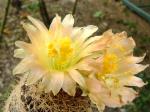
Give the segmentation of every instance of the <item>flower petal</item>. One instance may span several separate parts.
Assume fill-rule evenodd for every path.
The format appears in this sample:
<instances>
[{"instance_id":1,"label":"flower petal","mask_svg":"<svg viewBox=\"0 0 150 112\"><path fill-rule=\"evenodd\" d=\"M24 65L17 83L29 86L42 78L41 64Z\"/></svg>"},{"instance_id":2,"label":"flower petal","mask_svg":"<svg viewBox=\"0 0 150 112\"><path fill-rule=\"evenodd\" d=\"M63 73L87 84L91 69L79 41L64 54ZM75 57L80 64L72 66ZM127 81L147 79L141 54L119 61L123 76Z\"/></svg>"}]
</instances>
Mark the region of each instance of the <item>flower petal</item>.
<instances>
[{"instance_id":1,"label":"flower petal","mask_svg":"<svg viewBox=\"0 0 150 112\"><path fill-rule=\"evenodd\" d=\"M72 30L71 35L72 39L76 39L77 38L82 34L82 30L81 29L83 28L79 27L74 27Z\"/></svg>"},{"instance_id":2,"label":"flower petal","mask_svg":"<svg viewBox=\"0 0 150 112\"><path fill-rule=\"evenodd\" d=\"M90 38L84 43L85 45L86 46L94 42L96 42L102 38L102 36L95 36Z\"/></svg>"},{"instance_id":3,"label":"flower petal","mask_svg":"<svg viewBox=\"0 0 150 112\"><path fill-rule=\"evenodd\" d=\"M126 56L132 53L135 46L135 43L133 39L131 38L124 38L120 39L120 37L118 41L116 37L116 39L114 38L112 42L109 44L109 48L107 49L109 53L117 54L118 56L123 57L121 56Z\"/></svg>"},{"instance_id":4,"label":"flower petal","mask_svg":"<svg viewBox=\"0 0 150 112\"><path fill-rule=\"evenodd\" d=\"M28 16L28 18L33 24L34 25L41 31L44 31L42 32L47 33L48 31L48 30L44 24L39 20L32 18L34 17Z\"/></svg>"},{"instance_id":5,"label":"flower petal","mask_svg":"<svg viewBox=\"0 0 150 112\"><path fill-rule=\"evenodd\" d=\"M76 38L75 39L80 41L80 43L82 43L89 37L98 30L98 27L91 25L89 25L89 26L77 28L74 29L72 33L72 36Z\"/></svg>"},{"instance_id":6,"label":"flower petal","mask_svg":"<svg viewBox=\"0 0 150 112\"><path fill-rule=\"evenodd\" d=\"M82 39L83 37L84 40L88 38L86 37L89 37L98 30L98 27L93 25L88 25L90 26L87 26L82 29L83 33L82 33L81 37L78 37Z\"/></svg>"},{"instance_id":7,"label":"flower petal","mask_svg":"<svg viewBox=\"0 0 150 112\"><path fill-rule=\"evenodd\" d=\"M92 102L92 103L96 104L97 108L98 108L99 112L103 112L105 108L105 105L101 98L99 98L99 95L95 94L90 94L88 95L90 99Z\"/></svg>"},{"instance_id":8,"label":"flower petal","mask_svg":"<svg viewBox=\"0 0 150 112\"><path fill-rule=\"evenodd\" d=\"M14 75L17 74L23 73L29 70L33 62L33 57L27 57L25 58L14 68L13 73Z\"/></svg>"},{"instance_id":9,"label":"flower petal","mask_svg":"<svg viewBox=\"0 0 150 112\"><path fill-rule=\"evenodd\" d=\"M16 49L14 52L14 57L19 58L25 58L27 54L26 53L23 49Z\"/></svg>"},{"instance_id":10,"label":"flower petal","mask_svg":"<svg viewBox=\"0 0 150 112\"><path fill-rule=\"evenodd\" d=\"M60 16L56 14L56 16L53 20L50 26L50 30L54 31L58 29L59 29L59 28L61 24L61 17Z\"/></svg>"},{"instance_id":11,"label":"flower petal","mask_svg":"<svg viewBox=\"0 0 150 112\"><path fill-rule=\"evenodd\" d=\"M86 49L88 49L93 52L95 51L99 51L102 50L108 46L112 40L112 36L114 35L112 32L112 30L107 30L109 31L104 32L102 36L97 36L93 38L94 37L92 37L85 42L86 43L88 43L92 41L96 41L95 42L89 45Z\"/></svg>"},{"instance_id":12,"label":"flower petal","mask_svg":"<svg viewBox=\"0 0 150 112\"><path fill-rule=\"evenodd\" d=\"M113 92L113 93L105 94L101 96L106 106L116 108L116 107L120 107L124 104L123 103L121 100L119 95L117 93L116 95L115 92L115 90L111 92ZM115 94L113 95L110 94Z\"/></svg>"},{"instance_id":13,"label":"flower petal","mask_svg":"<svg viewBox=\"0 0 150 112\"><path fill-rule=\"evenodd\" d=\"M130 68L132 69L130 69L132 73L137 74L142 71L146 69L149 65L143 65L139 64L135 64Z\"/></svg>"},{"instance_id":14,"label":"flower petal","mask_svg":"<svg viewBox=\"0 0 150 112\"><path fill-rule=\"evenodd\" d=\"M73 80L75 80L80 86L85 87L85 81L82 75L76 70L70 70L69 73Z\"/></svg>"},{"instance_id":15,"label":"flower petal","mask_svg":"<svg viewBox=\"0 0 150 112\"><path fill-rule=\"evenodd\" d=\"M99 93L103 91L103 88L100 82L101 81L99 81L95 79L88 78L86 81L87 88L88 88L91 93Z\"/></svg>"},{"instance_id":16,"label":"flower petal","mask_svg":"<svg viewBox=\"0 0 150 112\"><path fill-rule=\"evenodd\" d=\"M51 75L52 74L48 73L44 75L41 82L40 81L39 86L40 90L43 90L44 88L45 92L46 93L47 93L51 91L51 84L50 86Z\"/></svg>"},{"instance_id":17,"label":"flower petal","mask_svg":"<svg viewBox=\"0 0 150 112\"><path fill-rule=\"evenodd\" d=\"M37 33L39 36L39 30L38 32L37 28L34 28L36 27L32 25L27 23L22 23L24 29L26 30L29 37L32 43L37 43L37 39L38 40L36 36Z\"/></svg>"},{"instance_id":18,"label":"flower petal","mask_svg":"<svg viewBox=\"0 0 150 112\"><path fill-rule=\"evenodd\" d=\"M137 92L131 88L124 87L119 90L119 94L121 95L121 98L124 104L126 104L133 101L137 96Z\"/></svg>"},{"instance_id":19,"label":"flower petal","mask_svg":"<svg viewBox=\"0 0 150 112\"><path fill-rule=\"evenodd\" d=\"M51 77L49 85L51 86L51 89L54 95L58 95L57 94L60 90L62 87L64 80L64 74L62 73L51 73Z\"/></svg>"},{"instance_id":20,"label":"flower petal","mask_svg":"<svg viewBox=\"0 0 150 112\"><path fill-rule=\"evenodd\" d=\"M78 63L75 67L76 68L79 70L91 71L92 70L96 68L94 68L95 66L94 67L90 66L90 65L94 63L95 64L94 62L96 61L92 59L87 59L89 58L85 59L84 59ZM98 67L98 66L97 65L97 67Z\"/></svg>"},{"instance_id":21,"label":"flower petal","mask_svg":"<svg viewBox=\"0 0 150 112\"><path fill-rule=\"evenodd\" d=\"M111 92L110 94L103 94L102 96L103 100L106 105L106 106L116 108L116 107L120 107L132 101L133 101L133 98L134 100L137 95L137 92L135 91L131 88L126 87L122 87L112 91Z\"/></svg>"},{"instance_id":22,"label":"flower petal","mask_svg":"<svg viewBox=\"0 0 150 112\"><path fill-rule=\"evenodd\" d=\"M128 81L125 81L127 86L132 86L143 87L145 84L141 78L134 76L132 76L126 79Z\"/></svg>"},{"instance_id":23,"label":"flower petal","mask_svg":"<svg viewBox=\"0 0 150 112\"><path fill-rule=\"evenodd\" d=\"M71 14L67 14L69 15L66 15L62 22L63 25L67 27L73 27L74 23L74 19L72 15Z\"/></svg>"},{"instance_id":24,"label":"flower petal","mask_svg":"<svg viewBox=\"0 0 150 112\"><path fill-rule=\"evenodd\" d=\"M116 108L116 107L120 107L124 104L119 100L119 97L115 97L115 98L104 99L106 100L105 105L109 107Z\"/></svg>"},{"instance_id":25,"label":"flower petal","mask_svg":"<svg viewBox=\"0 0 150 112\"><path fill-rule=\"evenodd\" d=\"M23 49L27 52L31 53L32 49L32 48L31 44L21 41L16 41L15 44L16 46Z\"/></svg>"},{"instance_id":26,"label":"flower petal","mask_svg":"<svg viewBox=\"0 0 150 112\"><path fill-rule=\"evenodd\" d=\"M64 79L63 86L62 87L64 91L68 93L69 95L74 96L75 95L76 87L76 82L68 75L70 74L66 74L64 75Z\"/></svg>"},{"instance_id":27,"label":"flower petal","mask_svg":"<svg viewBox=\"0 0 150 112\"><path fill-rule=\"evenodd\" d=\"M146 54L145 53L142 57L138 57L130 56L126 58L128 59L124 60L128 63L141 63L139 62L143 61L144 57L145 59Z\"/></svg>"},{"instance_id":28,"label":"flower petal","mask_svg":"<svg viewBox=\"0 0 150 112\"><path fill-rule=\"evenodd\" d=\"M27 84L29 85L33 84L38 81L38 80L42 78L42 76L43 76L47 73L39 68L34 68L36 69L32 69L32 70L29 74L27 78Z\"/></svg>"},{"instance_id":29,"label":"flower petal","mask_svg":"<svg viewBox=\"0 0 150 112\"><path fill-rule=\"evenodd\" d=\"M122 76L125 77L123 76L128 76L132 75L137 74L147 68L149 65L135 64L129 64L123 63L125 64L120 64L120 65L117 72L116 73L116 74L120 74L121 77ZM119 76L119 75L115 75L118 76Z\"/></svg>"}]
</instances>

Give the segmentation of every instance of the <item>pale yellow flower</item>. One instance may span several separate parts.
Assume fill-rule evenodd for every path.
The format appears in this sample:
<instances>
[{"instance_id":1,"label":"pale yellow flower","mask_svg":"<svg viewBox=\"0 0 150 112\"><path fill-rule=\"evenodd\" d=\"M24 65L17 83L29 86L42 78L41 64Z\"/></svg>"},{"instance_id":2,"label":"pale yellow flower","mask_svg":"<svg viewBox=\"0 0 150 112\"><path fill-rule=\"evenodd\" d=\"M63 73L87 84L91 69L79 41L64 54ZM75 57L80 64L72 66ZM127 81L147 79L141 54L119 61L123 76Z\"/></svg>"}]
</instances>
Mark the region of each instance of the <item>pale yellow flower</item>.
<instances>
[{"instance_id":1,"label":"pale yellow flower","mask_svg":"<svg viewBox=\"0 0 150 112\"><path fill-rule=\"evenodd\" d=\"M87 86L89 90L89 94L88 94L90 98L98 107L100 111L104 111L105 105L111 107L120 107L130 102L137 96L137 92L133 89L130 87L134 86L141 87L145 85L145 83L138 77L134 75L142 71L149 66L147 65L137 64L139 63L143 60L145 55L142 57L137 57L133 56L133 51L135 46L135 42L134 41L131 37L127 38L127 34L125 32L113 34L111 30L109 30L103 34L100 40L101 41L107 41L107 45L105 49L103 51L103 55L99 55L101 56L93 63L92 61L91 66L92 66L95 73L92 74L88 80L87 78Z\"/></svg>"},{"instance_id":2,"label":"pale yellow flower","mask_svg":"<svg viewBox=\"0 0 150 112\"><path fill-rule=\"evenodd\" d=\"M75 94L76 84L77 83L81 86L79 87L84 87L85 85L84 75L79 72L79 70L81 70L88 69L86 62L91 59L89 58L95 55L95 52L99 49L94 49L97 45L96 39L97 41L100 37L101 36L94 37L89 39L88 37L90 37L93 33L97 31L97 27L92 25L91 25L84 27L73 27L74 21L73 16L69 14L65 16L65 17L62 22L61 19L57 14L56 16L53 20L51 24L49 29L46 28L44 24L40 21L31 17L28 17L32 24L28 23L22 23L31 41L31 43L21 42L23 41L17 41L15 45L19 47L20 48L15 50L15 57L22 58L23 58L21 62L16 67L13 72L14 74L27 73L28 73L27 84L33 84L40 80L41 80L40 84L43 89L47 92L52 91L55 96L58 92L59 92L61 88L70 95L74 95Z\"/></svg>"}]
</instances>

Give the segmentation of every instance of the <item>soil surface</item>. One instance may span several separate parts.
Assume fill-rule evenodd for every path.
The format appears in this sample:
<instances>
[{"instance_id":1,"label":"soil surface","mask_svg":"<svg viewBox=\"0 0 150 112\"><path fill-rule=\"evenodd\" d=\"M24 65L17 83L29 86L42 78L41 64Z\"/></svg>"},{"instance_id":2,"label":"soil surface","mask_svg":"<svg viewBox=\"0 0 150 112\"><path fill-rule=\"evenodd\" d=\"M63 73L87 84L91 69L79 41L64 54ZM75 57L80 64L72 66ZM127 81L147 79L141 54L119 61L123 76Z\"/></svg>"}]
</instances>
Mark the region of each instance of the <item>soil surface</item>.
<instances>
[{"instance_id":1,"label":"soil surface","mask_svg":"<svg viewBox=\"0 0 150 112\"><path fill-rule=\"evenodd\" d=\"M129 36L133 36L137 44L137 48L135 48L135 54L139 56L146 52L147 54L144 63L150 63L150 24L142 18L137 15L124 6L121 1L117 0L79 0L79 1L75 15L75 25L77 26L92 25L97 25L99 28L99 32L98 30L97 34L101 34L108 29L113 29L114 32L126 31L127 32ZM38 18L42 20L39 11L38 4L37 0L22 0L22 10L17 11L16 7L11 5L10 8L7 23L5 28L3 37L3 41L0 45L0 112L2 112L2 108L4 105L6 100L14 86L18 81L20 76L13 76L12 74L12 70L19 60L13 57L13 52L15 48L14 44L16 40L20 40L29 41L25 32L20 24L21 21L27 21L26 16L29 15ZM63 17L67 14L72 12L73 7L73 3L72 0L45 0L47 8L48 8L49 16L52 17L57 13ZM0 12L4 12L5 7L6 5L6 1L2 0L0 0ZM147 68L145 72L143 73L144 75L144 79L150 79L150 68ZM1 13L0 16L0 24L1 26L3 15L4 17L4 13ZM124 109L120 110L116 109L121 112L125 112L125 110ZM148 85L143 89L148 88L149 85ZM149 101L150 103L150 98Z\"/></svg>"}]
</instances>

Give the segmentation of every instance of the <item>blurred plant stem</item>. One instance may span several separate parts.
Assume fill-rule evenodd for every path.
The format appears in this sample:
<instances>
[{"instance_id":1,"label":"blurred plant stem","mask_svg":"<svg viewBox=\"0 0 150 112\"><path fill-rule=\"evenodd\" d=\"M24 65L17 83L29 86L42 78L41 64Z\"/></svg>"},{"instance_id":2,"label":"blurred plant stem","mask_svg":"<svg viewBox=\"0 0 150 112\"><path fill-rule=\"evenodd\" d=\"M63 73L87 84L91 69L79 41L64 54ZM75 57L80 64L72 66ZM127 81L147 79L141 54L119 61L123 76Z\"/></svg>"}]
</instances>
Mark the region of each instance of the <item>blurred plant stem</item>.
<instances>
[{"instance_id":1,"label":"blurred plant stem","mask_svg":"<svg viewBox=\"0 0 150 112\"><path fill-rule=\"evenodd\" d=\"M4 31L7 20L7 17L9 10L11 0L8 0L7 3L5 10L4 18L3 19L1 28L0 33L0 41L2 41L2 39L3 31Z\"/></svg>"},{"instance_id":2,"label":"blurred plant stem","mask_svg":"<svg viewBox=\"0 0 150 112\"><path fill-rule=\"evenodd\" d=\"M43 1L45 0L39 0L39 7L40 13L44 23L48 28L52 20L49 16L48 13L45 2Z\"/></svg>"},{"instance_id":3,"label":"blurred plant stem","mask_svg":"<svg viewBox=\"0 0 150 112\"><path fill-rule=\"evenodd\" d=\"M73 7L72 14L75 15L77 7L78 1L80 0L75 0L74 6Z\"/></svg>"}]
</instances>

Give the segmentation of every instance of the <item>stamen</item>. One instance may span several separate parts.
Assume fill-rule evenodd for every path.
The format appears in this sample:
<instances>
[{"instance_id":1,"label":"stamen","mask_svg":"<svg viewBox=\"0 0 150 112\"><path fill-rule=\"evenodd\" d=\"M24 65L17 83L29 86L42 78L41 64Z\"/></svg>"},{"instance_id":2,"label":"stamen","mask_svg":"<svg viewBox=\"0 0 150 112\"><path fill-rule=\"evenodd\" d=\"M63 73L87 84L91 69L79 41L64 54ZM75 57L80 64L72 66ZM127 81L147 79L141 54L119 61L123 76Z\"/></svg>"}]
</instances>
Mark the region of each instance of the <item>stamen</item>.
<instances>
[{"instance_id":1,"label":"stamen","mask_svg":"<svg viewBox=\"0 0 150 112\"><path fill-rule=\"evenodd\" d=\"M114 54L107 54L104 56L103 65L103 70L102 68L103 72L102 73L104 74L108 74L112 73L116 71L118 67L118 62L117 64L118 60L118 59L116 55Z\"/></svg>"},{"instance_id":2,"label":"stamen","mask_svg":"<svg viewBox=\"0 0 150 112\"><path fill-rule=\"evenodd\" d=\"M66 37L62 38L56 38L55 40L51 40L51 41L48 46L48 55L50 58L51 60L52 58L56 61L53 61L54 69L61 68L63 68L67 65L68 61L69 63L68 58L70 58L73 53L73 49L71 39L69 37Z\"/></svg>"}]
</instances>

